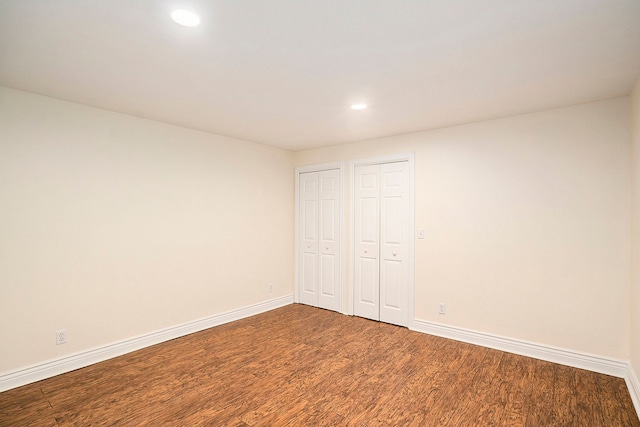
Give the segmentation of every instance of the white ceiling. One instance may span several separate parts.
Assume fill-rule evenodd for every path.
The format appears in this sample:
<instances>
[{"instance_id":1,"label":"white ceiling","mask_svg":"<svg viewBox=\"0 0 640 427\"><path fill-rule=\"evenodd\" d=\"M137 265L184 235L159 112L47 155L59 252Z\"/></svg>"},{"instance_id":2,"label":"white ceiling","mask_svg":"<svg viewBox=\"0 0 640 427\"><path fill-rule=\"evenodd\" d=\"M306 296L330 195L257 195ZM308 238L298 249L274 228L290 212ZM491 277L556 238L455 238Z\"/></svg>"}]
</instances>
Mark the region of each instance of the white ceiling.
<instances>
[{"instance_id":1,"label":"white ceiling","mask_svg":"<svg viewBox=\"0 0 640 427\"><path fill-rule=\"evenodd\" d=\"M297 150L394 135L627 95L640 75L640 0L137 0L0 0L0 85L142 117L293 150ZM178 7L195 9L202 17L201 26L194 28L181 27L170 20L169 12ZM368 102L369 109L355 112L348 107L355 102Z\"/></svg>"}]
</instances>

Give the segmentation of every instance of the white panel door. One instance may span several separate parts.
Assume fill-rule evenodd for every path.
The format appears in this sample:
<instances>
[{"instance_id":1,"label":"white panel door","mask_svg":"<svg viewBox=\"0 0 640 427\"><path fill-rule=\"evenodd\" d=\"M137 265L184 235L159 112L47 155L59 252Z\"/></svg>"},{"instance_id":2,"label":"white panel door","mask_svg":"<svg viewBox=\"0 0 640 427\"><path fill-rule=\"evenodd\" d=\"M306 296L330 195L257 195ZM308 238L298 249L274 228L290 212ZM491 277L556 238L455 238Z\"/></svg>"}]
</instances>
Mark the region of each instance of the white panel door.
<instances>
[{"instance_id":1,"label":"white panel door","mask_svg":"<svg viewBox=\"0 0 640 427\"><path fill-rule=\"evenodd\" d=\"M408 306L409 252L408 248L410 215L409 208L409 186L407 180L409 175L408 162L380 164L381 173L380 247L380 320L386 322L399 325L407 325Z\"/></svg>"},{"instance_id":2,"label":"white panel door","mask_svg":"<svg viewBox=\"0 0 640 427\"><path fill-rule=\"evenodd\" d=\"M354 315L404 326L408 325L409 252L410 224L409 163L405 161L378 165L356 166L354 172Z\"/></svg>"},{"instance_id":3,"label":"white panel door","mask_svg":"<svg viewBox=\"0 0 640 427\"><path fill-rule=\"evenodd\" d=\"M318 265L318 234L319 230L318 211L318 201L319 197L318 180L318 173L304 173L299 175L299 198L300 250L300 254L299 301L302 303L317 306L318 302L318 278L319 274Z\"/></svg>"},{"instance_id":4,"label":"white panel door","mask_svg":"<svg viewBox=\"0 0 640 427\"><path fill-rule=\"evenodd\" d=\"M317 172L299 173L299 255L298 259L299 283L299 302L309 305L337 311L341 311L341 304L340 221L341 174L339 169L332 169Z\"/></svg>"},{"instance_id":5,"label":"white panel door","mask_svg":"<svg viewBox=\"0 0 640 427\"><path fill-rule=\"evenodd\" d=\"M369 166L359 166L355 168L354 185L354 264L354 315L380 321L379 312L379 275L380 271L379 254L380 250L379 241L380 234L379 230L380 190L380 166L376 165Z\"/></svg>"},{"instance_id":6,"label":"white panel door","mask_svg":"<svg viewBox=\"0 0 640 427\"><path fill-rule=\"evenodd\" d=\"M318 175L319 191L319 275L318 279L319 287L319 296L318 303L319 307L336 311L340 311L340 261L339 256L340 234L340 170L319 171Z\"/></svg>"}]
</instances>

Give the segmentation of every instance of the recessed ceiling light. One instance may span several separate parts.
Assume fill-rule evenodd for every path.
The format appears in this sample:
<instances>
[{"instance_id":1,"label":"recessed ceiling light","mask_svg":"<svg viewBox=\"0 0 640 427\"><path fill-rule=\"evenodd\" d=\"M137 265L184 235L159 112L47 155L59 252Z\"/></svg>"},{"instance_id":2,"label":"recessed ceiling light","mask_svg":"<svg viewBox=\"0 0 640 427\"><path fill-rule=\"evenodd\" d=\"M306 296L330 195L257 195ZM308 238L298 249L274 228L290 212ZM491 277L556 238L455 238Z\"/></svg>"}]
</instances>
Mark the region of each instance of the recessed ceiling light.
<instances>
[{"instance_id":1,"label":"recessed ceiling light","mask_svg":"<svg viewBox=\"0 0 640 427\"><path fill-rule=\"evenodd\" d=\"M177 23L184 26L190 27L194 27L200 24L200 20L199 16L195 13L187 10L180 9L172 12L171 15L172 19Z\"/></svg>"},{"instance_id":2,"label":"recessed ceiling light","mask_svg":"<svg viewBox=\"0 0 640 427\"><path fill-rule=\"evenodd\" d=\"M358 110L366 109L367 108L367 104L361 103L359 104L355 104L351 105L351 109Z\"/></svg>"}]
</instances>

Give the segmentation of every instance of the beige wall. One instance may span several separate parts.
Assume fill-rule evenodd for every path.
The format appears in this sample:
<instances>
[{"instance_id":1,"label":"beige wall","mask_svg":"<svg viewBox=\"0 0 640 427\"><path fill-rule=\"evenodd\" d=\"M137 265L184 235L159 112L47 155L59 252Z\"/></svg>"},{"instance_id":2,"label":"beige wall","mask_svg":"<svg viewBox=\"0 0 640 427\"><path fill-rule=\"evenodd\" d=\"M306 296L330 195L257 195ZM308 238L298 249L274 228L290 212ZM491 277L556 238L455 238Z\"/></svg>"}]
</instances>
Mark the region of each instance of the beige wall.
<instances>
[{"instance_id":1,"label":"beige wall","mask_svg":"<svg viewBox=\"0 0 640 427\"><path fill-rule=\"evenodd\" d=\"M416 318L609 357L628 359L630 335L634 368L640 366L639 283L634 279L631 323L629 301L631 230L631 183L629 97L444 129L294 153L7 89L0 87L0 332L6 341L0 354L0 373L292 293L293 289L293 166L411 152L416 154L416 228L426 230L426 239L416 241ZM633 116L634 142L639 147L638 90L636 85ZM66 327L69 343L55 347L53 331ZM437 303L447 303L447 315L437 315ZM345 258L345 295L348 282L348 262ZM274 283L274 293L266 293L269 282ZM347 169L345 202L349 201ZM640 183L640 166L633 176Z\"/></svg>"},{"instance_id":2,"label":"beige wall","mask_svg":"<svg viewBox=\"0 0 640 427\"><path fill-rule=\"evenodd\" d=\"M627 359L629 355L630 210L631 165L629 158L629 98L621 98L584 105L419 133L295 153L295 166L415 151L415 228L425 229L426 238L415 242L415 318L508 337L615 358ZM439 301L447 304L447 315L437 315Z\"/></svg>"},{"instance_id":3,"label":"beige wall","mask_svg":"<svg viewBox=\"0 0 640 427\"><path fill-rule=\"evenodd\" d=\"M632 222L633 226L632 255L632 270L631 293L630 297L631 313L630 344L631 342L631 364L636 374L640 375L640 80L638 80L632 93L631 98L631 125L633 158L633 199Z\"/></svg>"},{"instance_id":4,"label":"beige wall","mask_svg":"<svg viewBox=\"0 0 640 427\"><path fill-rule=\"evenodd\" d=\"M293 293L293 175L292 156L289 152L21 92L0 87L0 334L3 338L0 354L0 373L51 359ZM68 344L54 346L54 330L67 328ZM274 283L274 293L267 293L267 283Z\"/></svg>"}]
</instances>

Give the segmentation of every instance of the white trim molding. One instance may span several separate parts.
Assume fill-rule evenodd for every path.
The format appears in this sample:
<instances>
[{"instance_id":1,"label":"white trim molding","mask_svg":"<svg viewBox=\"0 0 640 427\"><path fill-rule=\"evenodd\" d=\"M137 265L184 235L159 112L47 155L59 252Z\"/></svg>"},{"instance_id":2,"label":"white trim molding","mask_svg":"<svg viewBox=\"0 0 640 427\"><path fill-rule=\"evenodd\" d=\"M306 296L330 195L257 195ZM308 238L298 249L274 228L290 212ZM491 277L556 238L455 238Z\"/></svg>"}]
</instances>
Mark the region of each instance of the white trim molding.
<instances>
[{"instance_id":1,"label":"white trim molding","mask_svg":"<svg viewBox=\"0 0 640 427\"><path fill-rule=\"evenodd\" d=\"M560 364L627 379L630 371L630 364L626 361L589 354L520 340L436 323L423 320L415 319L412 330L477 345Z\"/></svg>"},{"instance_id":2,"label":"white trim molding","mask_svg":"<svg viewBox=\"0 0 640 427\"><path fill-rule=\"evenodd\" d=\"M13 371L0 374L0 392L14 388L78 369L157 344L227 323L245 318L285 306L293 303L293 295L288 295L266 301L171 327L88 350L40 363Z\"/></svg>"},{"instance_id":3,"label":"white trim molding","mask_svg":"<svg viewBox=\"0 0 640 427\"><path fill-rule=\"evenodd\" d=\"M629 365L628 374L625 378L625 381L629 390L636 412L640 418L640 382L634 370L632 365Z\"/></svg>"}]
</instances>

